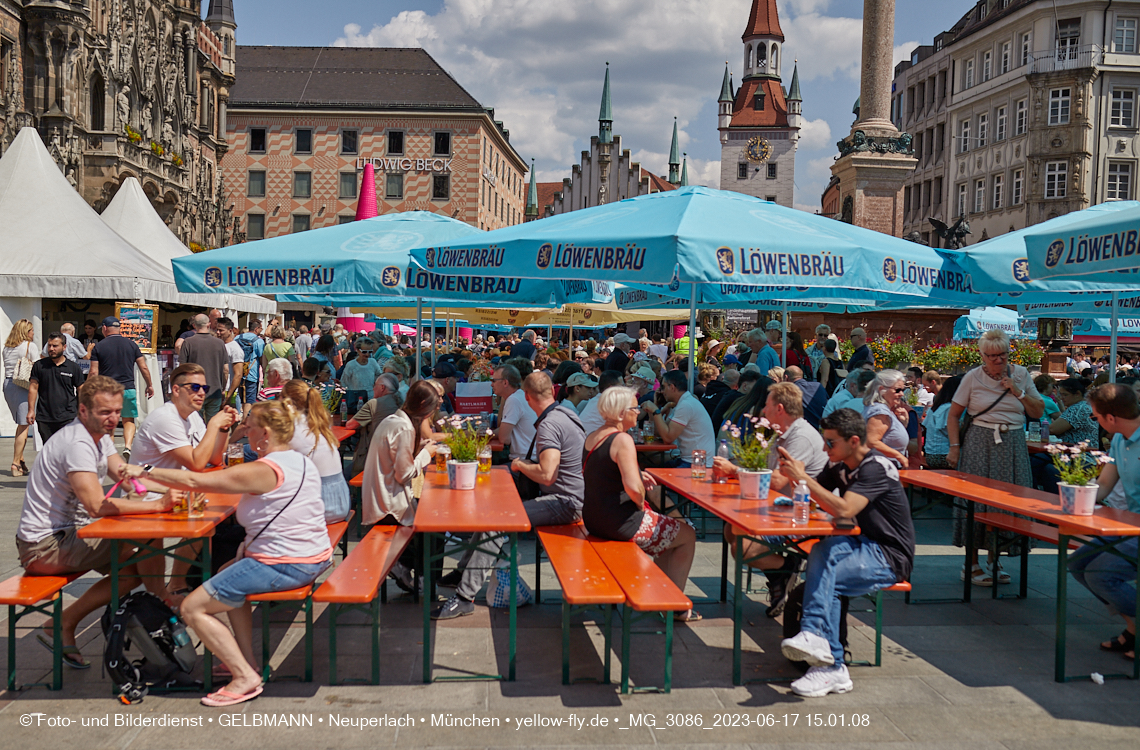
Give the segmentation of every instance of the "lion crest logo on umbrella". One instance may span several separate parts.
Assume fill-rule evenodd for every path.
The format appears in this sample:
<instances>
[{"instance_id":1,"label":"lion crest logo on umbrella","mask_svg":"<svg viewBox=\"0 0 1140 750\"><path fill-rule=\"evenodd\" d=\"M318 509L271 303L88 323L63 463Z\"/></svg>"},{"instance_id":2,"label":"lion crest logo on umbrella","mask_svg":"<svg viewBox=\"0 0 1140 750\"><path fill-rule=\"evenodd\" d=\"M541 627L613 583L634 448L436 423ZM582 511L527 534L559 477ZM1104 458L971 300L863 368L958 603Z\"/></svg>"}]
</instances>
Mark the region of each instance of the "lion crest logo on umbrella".
<instances>
[{"instance_id":1,"label":"lion crest logo on umbrella","mask_svg":"<svg viewBox=\"0 0 1140 750\"><path fill-rule=\"evenodd\" d=\"M381 284L387 288L393 288L399 285L401 276L401 273L399 268L392 266L384 267L381 277Z\"/></svg>"},{"instance_id":2,"label":"lion crest logo on umbrella","mask_svg":"<svg viewBox=\"0 0 1140 750\"><path fill-rule=\"evenodd\" d=\"M1060 261L1065 249L1065 242L1059 239L1052 242L1047 249L1045 259L1045 266L1049 268L1054 268Z\"/></svg>"},{"instance_id":3,"label":"lion crest logo on umbrella","mask_svg":"<svg viewBox=\"0 0 1140 750\"><path fill-rule=\"evenodd\" d=\"M217 267L208 267L204 273L204 281L205 285L212 288L216 288L222 284L223 278L221 269Z\"/></svg>"},{"instance_id":4,"label":"lion crest logo on umbrella","mask_svg":"<svg viewBox=\"0 0 1140 750\"><path fill-rule=\"evenodd\" d=\"M722 273L730 276L735 273L735 261L733 253L731 249L723 246L716 251L716 255L718 266Z\"/></svg>"}]
</instances>

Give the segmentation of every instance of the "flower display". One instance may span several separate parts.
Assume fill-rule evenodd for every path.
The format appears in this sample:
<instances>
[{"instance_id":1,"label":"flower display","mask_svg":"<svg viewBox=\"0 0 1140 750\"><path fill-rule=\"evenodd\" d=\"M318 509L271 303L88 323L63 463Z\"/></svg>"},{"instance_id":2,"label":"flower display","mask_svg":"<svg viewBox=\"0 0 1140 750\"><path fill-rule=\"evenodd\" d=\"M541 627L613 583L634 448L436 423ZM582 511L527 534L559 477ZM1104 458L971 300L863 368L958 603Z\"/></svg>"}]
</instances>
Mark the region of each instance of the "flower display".
<instances>
[{"instance_id":1,"label":"flower display","mask_svg":"<svg viewBox=\"0 0 1140 750\"><path fill-rule=\"evenodd\" d=\"M451 450L452 460L459 462L477 462L481 451L489 444L494 432L490 429L480 430L474 417L464 417L457 415L440 419L436 422L447 434L446 442Z\"/></svg>"},{"instance_id":2,"label":"flower display","mask_svg":"<svg viewBox=\"0 0 1140 750\"><path fill-rule=\"evenodd\" d=\"M749 471L759 471L768 469L768 464L771 451L775 448L776 439L780 434L779 429L765 418L752 416L744 429L726 421L722 427L729 435L728 440L734 463L743 469Z\"/></svg>"},{"instance_id":3,"label":"flower display","mask_svg":"<svg viewBox=\"0 0 1140 750\"><path fill-rule=\"evenodd\" d=\"M488 382L492 380L493 374L493 368L489 360L480 358L473 363L467 374L467 380L470 382Z\"/></svg>"},{"instance_id":4,"label":"flower display","mask_svg":"<svg viewBox=\"0 0 1140 750\"><path fill-rule=\"evenodd\" d=\"M1104 466L1115 461L1102 451L1088 450L1089 443L1085 441L1075 445L1048 444L1045 448L1051 456L1054 466L1058 471L1062 483L1079 486L1091 484L1096 480Z\"/></svg>"},{"instance_id":5,"label":"flower display","mask_svg":"<svg viewBox=\"0 0 1140 750\"><path fill-rule=\"evenodd\" d=\"M347 393L347 389L340 386L329 383L325 383L320 386L322 396L322 400L326 408L331 414L335 414L343 397Z\"/></svg>"}]
</instances>

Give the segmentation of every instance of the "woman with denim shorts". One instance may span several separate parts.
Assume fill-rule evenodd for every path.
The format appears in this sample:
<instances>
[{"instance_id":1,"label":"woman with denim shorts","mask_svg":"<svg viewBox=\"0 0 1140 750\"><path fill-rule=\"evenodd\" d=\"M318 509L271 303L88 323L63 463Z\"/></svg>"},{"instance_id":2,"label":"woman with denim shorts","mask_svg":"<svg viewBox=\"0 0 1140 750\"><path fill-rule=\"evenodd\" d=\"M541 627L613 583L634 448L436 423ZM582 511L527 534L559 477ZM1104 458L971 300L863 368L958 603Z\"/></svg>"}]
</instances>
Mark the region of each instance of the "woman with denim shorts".
<instances>
[{"instance_id":1,"label":"woman with denim shorts","mask_svg":"<svg viewBox=\"0 0 1140 750\"><path fill-rule=\"evenodd\" d=\"M131 476L146 476L163 485L188 491L242 493L235 518L247 533L239 555L185 599L180 610L186 622L233 675L230 684L201 699L204 706L232 706L256 698L263 690L252 647L252 612L247 595L293 589L313 582L326 569L332 556L326 525L320 473L311 459L291 449L296 413L288 399L254 404L247 419L249 440L260 459L215 472L201 473L140 466L126 467ZM216 616L226 611L233 633Z\"/></svg>"}]
</instances>

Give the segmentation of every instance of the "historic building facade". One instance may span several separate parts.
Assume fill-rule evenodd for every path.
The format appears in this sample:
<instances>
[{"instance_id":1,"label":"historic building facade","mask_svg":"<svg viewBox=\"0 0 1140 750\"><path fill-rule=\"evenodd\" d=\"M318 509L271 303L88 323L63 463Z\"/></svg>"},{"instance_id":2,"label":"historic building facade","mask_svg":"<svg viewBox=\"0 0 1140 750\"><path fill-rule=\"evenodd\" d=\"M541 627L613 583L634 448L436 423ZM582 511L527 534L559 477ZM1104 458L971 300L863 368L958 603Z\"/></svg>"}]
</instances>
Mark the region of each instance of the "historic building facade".
<instances>
[{"instance_id":1,"label":"historic building facade","mask_svg":"<svg viewBox=\"0 0 1140 750\"><path fill-rule=\"evenodd\" d=\"M730 71L726 65L718 102L719 118L718 124L722 148L720 189L744 193L789 207L793 206L795 158L802 121L802 100L797 71L794 67L789 91L785 92L781 78L784 36L781 29L775 0L754 0L743 36L743 76L739 88L734 88Z\"/></svg>"},{"instance_id":2,"label":"historic building facade","mask_svg":"<svg viewBox=\"0 0 1140 750\"><path fill-rule=\"evenodd\" d=\"M1135 199L1140 147L1137 100L1140 95L1140 49L1137 38L1140 3L1096 3L1080 0L985 0L975 3L959 22L896 69L894 103L895 121L914 135L920 166L907 188L910 198L904 209L906 228L934 241L929 216L951 223L964 216L971 227L971 243L1108 200Z\"/></svg>"},{"instance_id":3,"label":"historic building facade","mask_svg":"<svg viewBox=\"0 0 1140 750\"><path fill-rule=\"evenodd\" d=\"M36 127L66 177L96 210L104 208L127 176L137 177L159 212L182 241L208 247L227 244L232 238L233 225L218 173L218 160L225 151L224 104L234 80L233 54L236 28L232 0L212 0L205 22L199 0L0 0L0 147L6 148L21 127Z\"/></svg>"},{"instance_id":4,"label":"historic building facade","mask_svg":"<svg viewBox=\"0 0 1140 750\"><path fill-rule=\"evenodd\" d=\"M237 48L237 81L230 93L225 119L230 148L222 161L222 174L246 239L258 239L347 222L355 218L364 166L373 165L379 214L416 210L441 213L487 230L523 222L527 165L510 144L508 131L423 49L337 48L245 46Z\"/></svg>"}]
</instances>

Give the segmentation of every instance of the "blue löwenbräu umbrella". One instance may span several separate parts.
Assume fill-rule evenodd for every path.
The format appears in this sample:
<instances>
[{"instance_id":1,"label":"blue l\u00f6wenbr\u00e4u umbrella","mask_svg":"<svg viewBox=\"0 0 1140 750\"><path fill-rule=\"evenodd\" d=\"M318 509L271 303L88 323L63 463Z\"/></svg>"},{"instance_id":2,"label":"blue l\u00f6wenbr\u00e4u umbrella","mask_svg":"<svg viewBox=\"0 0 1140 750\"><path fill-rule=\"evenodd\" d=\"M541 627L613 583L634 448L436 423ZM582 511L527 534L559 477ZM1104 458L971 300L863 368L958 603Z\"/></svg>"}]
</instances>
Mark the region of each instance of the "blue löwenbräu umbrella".
<instances>
[{"instance_id":1,"label":"blue l\u00f6wenbr\u00e4u umbrella","mask_svg":"<svg viewBox=\"0 0 1140 750\"><path fill-rule=\"evenodd\" d=\"M955 322L953 328L953 339L958 340L964 340L977 339L988 330L999 329L1006 332L1010 339L1027 339L1031 336L1021 330L1018 312L999 307L974 308L969 314L959 317Z\"/></svg>"},{"instance_id":2,"label":"blue l\u00f6wenbr\u00e4u umbrella","mask_svg":"<svg viewBox=\"0 0 1140 750\"><path fill-rule=\"evenodd\" d=\"M1052 278L1111 273L1123 271L1135 272L1140 265L1140 201L1110 201L1027 229L1024 239L1029 261L1029 273L1034 278ZM1137 284L1133 279L1125 279L1122 283Z\"/></svg>"},{"instance_id":3,"label":"blue l\u00f6wenbr\u00e4u umbrella","mask_svg":"<svg viewBox=\"0 0 1140 750\"><path fill-rule=\"evenodd\" d=\"M549 279L586 278L599 281L672 285L675 293L683 285L690 285L690 330L694 330L698 284L829 288L929 297L932 287L960 283L966 292L969 279L943 274L947 260L930 248L737 193L690 186L589 208L446 243L427 244L412 251L413 259L423 268L445 273L487 273L508 271L517 276Z\"/></svg>"}]
</instances>

